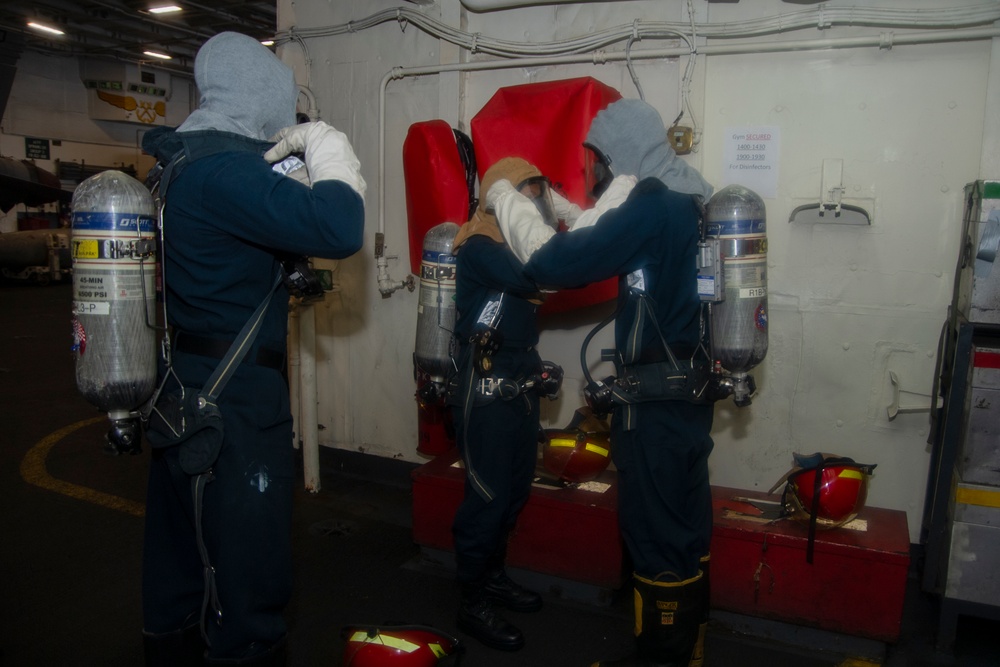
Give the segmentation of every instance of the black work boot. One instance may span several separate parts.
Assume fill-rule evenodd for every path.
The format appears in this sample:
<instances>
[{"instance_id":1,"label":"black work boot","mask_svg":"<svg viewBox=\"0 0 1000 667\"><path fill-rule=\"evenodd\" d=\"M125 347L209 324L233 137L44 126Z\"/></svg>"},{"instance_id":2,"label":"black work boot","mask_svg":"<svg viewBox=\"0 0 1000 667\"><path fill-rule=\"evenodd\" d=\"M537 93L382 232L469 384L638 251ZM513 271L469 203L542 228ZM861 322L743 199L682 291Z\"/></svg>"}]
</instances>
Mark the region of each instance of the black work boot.
<instances>
[{"instance_id":1,"label":"black work boot","mask_svg":"<svg viewBox=\"0 0 1000 667\"><path fill-rule=\"evenodd\" d=\"M683 581L645 578L634 574L636 637L636 653L622 659L593 663L592 667L689 667L696 646L707 600L703 589L708 582L700 571L695 577Z\"/></svg>"},{"instance_id":2,"label":"black work boot","mask_svg":"<svg viewBox=\"0 0 1000 667\"><path fill-rule=\"evenodd\" d=\"M488 572L484 580L484 589L487 596L493 601L508 609L518 612L532 612L540 610L543 604L541 596L537 593L526 588L511 579L502 568Z\"/></svg>"},{"instance_id":3,"label":"black work boot","mask_svg":"<svg viewBox=\"0 0 1000 667\"><path fill-rule=\"evenodd\" d=\"M162 634L143 633L144 663L146 667L199 667L205 664L204 659L205 645L202 639L199 625L196 623L184 629Z\"/></svg>"},{"instance_id":4,"label":"black work boot","mask_svg":"<svg viewBox=\"0 0 1000 667\"><path fill-rule=\"evenodd\" d=\"M523 648L524 640L521 631L496 612L492 599L486 595L482 582L462 585L462 597L457 616L457 627L463 632L473 637L487 646L500 650L515 651Z\"/></svg>"}]
</instances>

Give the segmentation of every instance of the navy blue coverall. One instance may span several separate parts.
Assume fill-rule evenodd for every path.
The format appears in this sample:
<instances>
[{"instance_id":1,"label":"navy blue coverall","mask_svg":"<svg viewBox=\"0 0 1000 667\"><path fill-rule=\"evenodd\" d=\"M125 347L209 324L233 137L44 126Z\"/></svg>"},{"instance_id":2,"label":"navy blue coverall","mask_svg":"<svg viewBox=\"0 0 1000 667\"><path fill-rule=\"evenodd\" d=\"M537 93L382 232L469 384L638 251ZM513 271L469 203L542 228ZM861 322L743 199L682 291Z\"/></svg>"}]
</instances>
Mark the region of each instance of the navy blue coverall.
<instances>
[{"instance_id":1,"label":"navy blue coverall","mask_svg":"<svg viewBox=\"0 0 1000 667\"><path fill-rule=\"evenodd\" d=\"M539 285L587 284L619 275L619 311L615 326L616 347L621 351L628 345L638 302L629 296L629 274L640 270L662 334L678 358L689 356L699 343L700 302L696 282L696 261L699 213L694 197L669 190L658 178L640 180L623 205L603 215L593 227L556 235L532 255L523 272ZM612 456L619 475L619 522L636 574L653 580L666 572L685 580L699 574L699 559L709 552L712 527L711 491L709 486L708 459L714 445L710 435L714 407L675 400L660 400L634 404L635 428L627 427L620 405L612 415ZM655 329L648 321L641 331L640 361L663 361L663 346Z\"/></svg>"},{"instance_id":2,"label":"navy blue coverall","mask_svg":"<svg viewBox=\"0 0 1000 667\"><path fill-rule=\"evenodd\" d=\"M490 566L503 566L507 535L528 498L536 464L539 428L539 397L535 391L528 391L511 400L495 399L490 403L473 407L467 425L462 405L453 407L458 444L467 468L464 499L458 509L453 525L458 582L467 583L481 579ZM536 286L523 275L523 266L507 246L482 235L472 235L457 254L456 304L457 308L456 337L460 344L458 378L469 378L472 359L469 339L485 303L500 291L506 292L501 318L498 327L503 344L493 357L493 375L519 381L541 373L543 364L535 347L538 341L537 305L526 297L537 296Z\"/></svg>"}]
</instances>

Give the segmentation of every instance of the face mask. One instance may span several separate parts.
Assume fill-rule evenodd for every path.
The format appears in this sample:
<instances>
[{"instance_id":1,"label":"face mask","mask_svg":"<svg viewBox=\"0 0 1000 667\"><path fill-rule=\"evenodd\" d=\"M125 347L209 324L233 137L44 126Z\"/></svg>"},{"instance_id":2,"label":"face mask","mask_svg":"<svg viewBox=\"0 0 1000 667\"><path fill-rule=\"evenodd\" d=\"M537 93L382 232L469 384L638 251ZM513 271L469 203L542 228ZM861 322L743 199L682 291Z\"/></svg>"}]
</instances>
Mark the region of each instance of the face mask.
<instances>
[{"instance_id":1,"label":"face mask","mask_svg":"<svg viewBox=\"0 0 1000 667\"><path fill-rule=\"evenodd\" d=\"M541 214L545 223L553 228L558 228L558 220L555 211L550 189L549 179L543 176L537 176L526 179L519 184L516 189L533 202Z\"/></svg>"}]
</instances>

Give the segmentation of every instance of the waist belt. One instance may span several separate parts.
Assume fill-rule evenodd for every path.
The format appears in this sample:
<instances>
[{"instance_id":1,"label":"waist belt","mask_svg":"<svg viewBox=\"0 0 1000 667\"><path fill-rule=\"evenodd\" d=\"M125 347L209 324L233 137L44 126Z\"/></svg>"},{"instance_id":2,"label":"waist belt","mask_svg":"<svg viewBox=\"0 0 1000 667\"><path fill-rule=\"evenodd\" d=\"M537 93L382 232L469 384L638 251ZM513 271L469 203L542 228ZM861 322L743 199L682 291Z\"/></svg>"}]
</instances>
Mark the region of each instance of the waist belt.
<instances>
[{"instance_id":1,"label":"waist belt","mask_svg":"<svg viewBox=\"0 0 1000 667\"><path fill-rule=\"evenodd\" d=\"M625 404L659 400L673 400L698 401L703 399L703 393L708 383L709 375L707 364L703 362L678 361L678 369L668 362L626 365L611 391L616 402Z\"/></svg>"},{"instance_id":2,"label":"waist belt","mask_svg":"<svg viewBox=\"0 0 1000 667\"><path fill-rule=\"evenodd\" d=\"M177 351L217 359L223 359L234 341L230 340L210 338L182 332L178 332L174 346ZM285 365L285 352L262 346L257 349L256 355L244 357L243 363L251 363L255 365L282 371Z\"/></svg>"},{"instance_id":3,"label":"waist belt","mask_svg":"<svg viewBox=\"0 0 1000 667\"><path fill-rule=\"evenodd\" d=\"M534 387L534 382L528 381L521 381L493 376L482 378L475 381L474 390L478 397L482 397L488 399L499 398L502 400L509 401L524 393L529 389Z\"/></svg>"}]
</instances>

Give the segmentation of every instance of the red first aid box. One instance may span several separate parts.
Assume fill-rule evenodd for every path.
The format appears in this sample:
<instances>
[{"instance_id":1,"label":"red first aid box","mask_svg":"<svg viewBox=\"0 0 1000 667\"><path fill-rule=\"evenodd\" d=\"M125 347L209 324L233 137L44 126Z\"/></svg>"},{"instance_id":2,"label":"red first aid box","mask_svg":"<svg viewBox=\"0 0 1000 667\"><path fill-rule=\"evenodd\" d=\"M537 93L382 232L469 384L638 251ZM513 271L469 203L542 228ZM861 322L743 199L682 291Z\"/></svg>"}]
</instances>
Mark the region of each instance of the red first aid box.
<instances>
[{"instance_id":1,"label":"red first aid box","mask_svg":"<svg viewBox=\"0 0 1000 667\"><path fill-rule=\"evenodd\" d=\"M507 556L507 566L554 576L606 589L618 588L623 582L622 548L617 517L617 481L615 473L606 471L591 483L563 487L550 484L535 484L509 541ZM465 472L453 455L438 457L411 472L413 486L412 520L414 541L424 547L453 552L452 523L464 491Z\"/></svg>"},{"instance_id":2,"label":"red first aid box","mask_svg":"<svg viewBox=\"0 0 1000 667\"><path fill-rule=\"evenodd\" d=\"M760 509L738 498L773 501L777 498L763 493L713 486L714 528L711 550L711 607L752 616L767 618L893 643L899 638L909 561L909 536L905 512L867 507L851 523L833 530L816 530L812 563L807 562L808 523L787 519L770 522L759 518Z\"/></svg>"}]
</instances>

